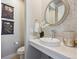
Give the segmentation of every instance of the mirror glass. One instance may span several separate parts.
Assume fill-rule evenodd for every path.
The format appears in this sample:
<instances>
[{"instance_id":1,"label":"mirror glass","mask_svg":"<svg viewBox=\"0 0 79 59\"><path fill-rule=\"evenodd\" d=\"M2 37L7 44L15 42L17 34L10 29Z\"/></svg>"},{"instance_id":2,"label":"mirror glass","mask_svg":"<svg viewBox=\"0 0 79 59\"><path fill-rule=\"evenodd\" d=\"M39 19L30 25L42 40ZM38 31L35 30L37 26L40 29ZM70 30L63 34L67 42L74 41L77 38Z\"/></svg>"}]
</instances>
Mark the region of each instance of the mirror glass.
<instances>
[{"instance_id":1,"label":"mirror glass","mask_svg":"<svg viewBox=\"0 0 79 59\"><path fill-rule=\"evenodd\" d=\"M53 0L55 1L51 1L48 5L45 12L45 19L46 23L54 25L58 24L61 20L64 20L64 16L67 14L66 5L62 0Z\"/></svg>"}]
</instances>

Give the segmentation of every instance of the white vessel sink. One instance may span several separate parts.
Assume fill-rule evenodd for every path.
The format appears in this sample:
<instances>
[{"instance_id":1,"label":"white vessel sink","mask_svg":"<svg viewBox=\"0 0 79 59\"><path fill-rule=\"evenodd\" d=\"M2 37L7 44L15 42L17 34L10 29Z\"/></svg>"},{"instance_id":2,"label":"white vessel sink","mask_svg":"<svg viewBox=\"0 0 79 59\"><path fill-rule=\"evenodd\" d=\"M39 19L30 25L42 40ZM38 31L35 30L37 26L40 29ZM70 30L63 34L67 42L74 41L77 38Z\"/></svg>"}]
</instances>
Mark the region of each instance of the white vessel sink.
<instances>
[{"instance_id":1,"label":"white vessel sink","mask_svg":"<svg viewBox=\"0 0 79 59\"><path fill-rule=\"evenodd\" d=\"M60 46L60 40L55 38L40 38L39 42L44 45L47 46L51 47L55 47Z\"/></svg>"}]
</instances>

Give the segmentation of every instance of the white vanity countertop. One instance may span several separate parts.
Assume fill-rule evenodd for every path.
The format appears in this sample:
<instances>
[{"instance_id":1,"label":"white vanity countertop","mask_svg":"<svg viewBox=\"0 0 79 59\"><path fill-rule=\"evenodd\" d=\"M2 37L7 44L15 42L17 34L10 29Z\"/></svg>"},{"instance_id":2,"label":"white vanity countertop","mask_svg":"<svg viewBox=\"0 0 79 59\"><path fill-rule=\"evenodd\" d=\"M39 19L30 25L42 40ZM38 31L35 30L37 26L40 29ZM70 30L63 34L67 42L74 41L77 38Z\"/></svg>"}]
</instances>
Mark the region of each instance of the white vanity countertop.
<instances>
[{"instance_id":1,"label":"white vanity countertop","mask_svg":"<svg viewBox=\"0 0 79 59\"><path fill-rule=\"evenodd\" d=\"M77 59L77 48L69 47L65 47L67 46L62 45L58 47L49 47L44 45L39 42L39 39L33 39L28 42L30 42L30 46L31 45L37 49L45 54L46 54L51 57L55 59Z\"/></svg>"}]
</instances>

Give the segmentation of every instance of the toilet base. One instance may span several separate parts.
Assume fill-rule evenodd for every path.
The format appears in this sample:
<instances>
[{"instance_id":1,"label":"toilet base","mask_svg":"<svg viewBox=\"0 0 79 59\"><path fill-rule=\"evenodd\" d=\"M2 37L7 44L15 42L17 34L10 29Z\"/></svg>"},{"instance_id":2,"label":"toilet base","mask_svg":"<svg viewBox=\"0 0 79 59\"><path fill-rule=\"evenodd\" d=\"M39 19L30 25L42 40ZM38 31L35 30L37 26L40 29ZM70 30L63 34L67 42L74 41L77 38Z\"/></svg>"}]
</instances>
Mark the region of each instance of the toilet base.
<instances>
[{"instance_id":1,"label":"toilet base","mask_svg":"<svg viewBox=\"0 0 79 59\"><path fill-rule=\"evenodd\" d=\"M21 56L20 54L20 59L24 59L24 54L22 54Z\"/></svg>"}]
</instances>

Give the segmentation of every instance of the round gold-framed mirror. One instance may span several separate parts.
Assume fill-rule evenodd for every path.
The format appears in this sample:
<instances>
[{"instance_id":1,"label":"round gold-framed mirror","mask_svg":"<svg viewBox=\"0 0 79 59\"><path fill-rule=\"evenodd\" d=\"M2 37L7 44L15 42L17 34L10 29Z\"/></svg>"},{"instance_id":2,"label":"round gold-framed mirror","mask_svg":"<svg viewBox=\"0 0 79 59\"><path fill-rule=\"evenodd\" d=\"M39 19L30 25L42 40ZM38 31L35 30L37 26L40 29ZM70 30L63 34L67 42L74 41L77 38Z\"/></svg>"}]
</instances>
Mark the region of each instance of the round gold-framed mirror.
<instances>
[{"instance_id":1,"label":"round gold-framed mirror","mask_svg":"<svg viewBox=\"0 0 79 59\"><path fill-rule=\"evenodd\" d=\"M45 22L47 24L53 25L53 26L61 24L66 18L68 16L69 10L69 5L67 0L54 0L50 2L49 3L46 8L44 16Z\"/></svg>"}]
</instances>

